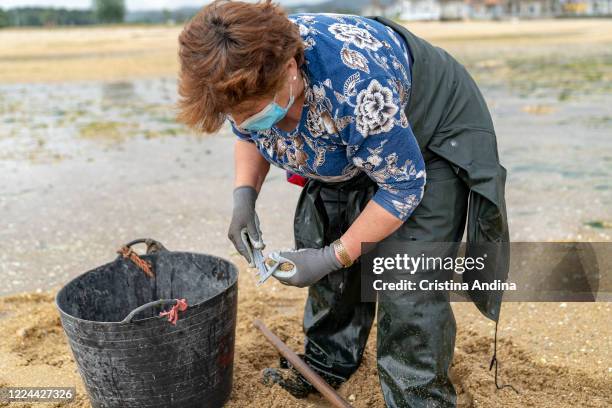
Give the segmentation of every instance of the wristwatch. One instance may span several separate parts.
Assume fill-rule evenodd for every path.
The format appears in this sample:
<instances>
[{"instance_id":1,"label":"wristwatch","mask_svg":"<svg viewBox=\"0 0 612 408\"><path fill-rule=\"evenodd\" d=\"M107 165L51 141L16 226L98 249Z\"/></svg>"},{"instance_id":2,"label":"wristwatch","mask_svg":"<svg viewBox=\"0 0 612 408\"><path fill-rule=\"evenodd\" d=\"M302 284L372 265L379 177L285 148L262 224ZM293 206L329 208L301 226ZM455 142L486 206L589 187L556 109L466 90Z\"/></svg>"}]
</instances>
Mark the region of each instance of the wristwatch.
<instances>
[{"instance_id":1,"label":"wristwatch","mask_svg":"<svg viewBox=\"0 0 612 408\"><path fill-rule=\"evenodd\" d=\"M353 262L346 249L340 240L341 239L338 239L333 242L332 241L332 246L337 256L342 264L344 268L350 267L353 263Z\"/></svg>"}]
</instances>

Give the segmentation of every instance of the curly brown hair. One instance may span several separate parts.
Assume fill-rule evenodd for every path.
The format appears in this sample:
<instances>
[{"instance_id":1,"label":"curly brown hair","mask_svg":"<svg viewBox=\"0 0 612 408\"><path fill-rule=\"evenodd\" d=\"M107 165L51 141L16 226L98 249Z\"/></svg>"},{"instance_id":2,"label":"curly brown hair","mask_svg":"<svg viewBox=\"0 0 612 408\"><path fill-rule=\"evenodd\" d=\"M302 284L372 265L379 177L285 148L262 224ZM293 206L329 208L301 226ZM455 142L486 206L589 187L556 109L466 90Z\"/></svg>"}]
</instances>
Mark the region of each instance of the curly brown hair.
<instances>
[{"instance_id":1,"label":"curly brown hair","mask_svg":"<svg viewBox=\"0 0 612 408\"><path fill-rule=\"evenodd\" d=\"M304 46L297 26L291 22L283 9L269 0L264 0L254 4L239 1L217 0L202 9L184 28L179 37L179 56L180 62L179 85L178 120L199 131L210 133L218 131L224 123L228 109L235 107L246 101L256 100L271 96L282 87L286 79L286 63L294 56L299 67L304 63Z\"/></svg>"}]
</instances>

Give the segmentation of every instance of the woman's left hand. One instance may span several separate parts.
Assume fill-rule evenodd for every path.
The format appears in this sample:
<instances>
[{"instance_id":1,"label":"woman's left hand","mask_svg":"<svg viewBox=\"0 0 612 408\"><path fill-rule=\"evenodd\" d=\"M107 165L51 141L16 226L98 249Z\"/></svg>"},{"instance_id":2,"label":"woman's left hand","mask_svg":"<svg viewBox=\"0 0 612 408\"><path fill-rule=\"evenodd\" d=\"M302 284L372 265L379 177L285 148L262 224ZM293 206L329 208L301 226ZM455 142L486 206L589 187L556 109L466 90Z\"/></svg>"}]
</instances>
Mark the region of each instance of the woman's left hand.
<instances>
[{"instance_id":1,"label":"woman's left hand","mask_svg":"<svg viewBox=\"0 0 612 408\"><path fill-rule=\"evenodd\" d=\"M271 253L267 256L278 264L289 263L294 267L290 270L285 272L278 267L272 275L282 283L290 286L305 287L312 285L328 274L344 267L335 254L334 248L330 245L320 249L304 249Z\"/></svg>"}]
</instances>

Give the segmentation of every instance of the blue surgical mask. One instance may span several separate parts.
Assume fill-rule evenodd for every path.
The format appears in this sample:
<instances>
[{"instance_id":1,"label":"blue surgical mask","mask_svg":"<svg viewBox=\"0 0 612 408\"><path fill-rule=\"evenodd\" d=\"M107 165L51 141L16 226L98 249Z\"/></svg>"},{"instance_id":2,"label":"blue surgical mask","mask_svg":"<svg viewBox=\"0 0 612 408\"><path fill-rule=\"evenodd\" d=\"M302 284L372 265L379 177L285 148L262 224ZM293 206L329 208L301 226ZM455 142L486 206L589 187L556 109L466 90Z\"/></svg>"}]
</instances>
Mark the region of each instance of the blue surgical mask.
<instances>
[{"instance_id":1,"label":"blue surgical mask","mask_svg":"<svg viewBox=\"0 0 612 408\"><path fill-rule=\"evenodd\" d=\"M228 116L239 130L252 131L258 131L270 129L271 127L284 118L294 102L294 98L292 90L292 86L290 83L290 97L287 106L284 108L276 103L276 94L273 101L260 111L244 120L239 126L237 125L231 116Z\"/></svg>"}]
</instances>

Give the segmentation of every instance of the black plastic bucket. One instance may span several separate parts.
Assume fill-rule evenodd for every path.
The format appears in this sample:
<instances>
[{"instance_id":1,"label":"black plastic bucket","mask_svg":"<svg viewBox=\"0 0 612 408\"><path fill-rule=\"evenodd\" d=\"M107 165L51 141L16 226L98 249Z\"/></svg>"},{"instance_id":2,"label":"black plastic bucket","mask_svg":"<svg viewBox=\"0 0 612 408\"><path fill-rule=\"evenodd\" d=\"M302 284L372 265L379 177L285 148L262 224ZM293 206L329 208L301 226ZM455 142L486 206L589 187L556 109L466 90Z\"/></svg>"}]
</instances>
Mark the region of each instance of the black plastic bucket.
<instances>
[{"instance_id":1,"label":"black plastic bucket","mask_svg":"<svg viewBox=\"0 0 612 408\"><path fill-rule=\"evenodd\" d=\"M93 407L119 407L123 408L148 407L222 407L231 393L237 304L237 268L230 262L214 256L194 253L169 251L156 241L142 239L126 244L127 250L134 244L143 242L147 244L147 254L137 257L149 263L154 276L147 276L132 258L120 256L114 261L87 272L68 283L56 296L56 304L61 316L61 320ZM178 320L175 325L159 315L184 297L189 308L178 313Z\"/></svg>"}]
</instances>

